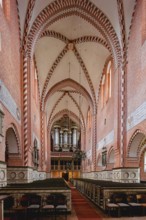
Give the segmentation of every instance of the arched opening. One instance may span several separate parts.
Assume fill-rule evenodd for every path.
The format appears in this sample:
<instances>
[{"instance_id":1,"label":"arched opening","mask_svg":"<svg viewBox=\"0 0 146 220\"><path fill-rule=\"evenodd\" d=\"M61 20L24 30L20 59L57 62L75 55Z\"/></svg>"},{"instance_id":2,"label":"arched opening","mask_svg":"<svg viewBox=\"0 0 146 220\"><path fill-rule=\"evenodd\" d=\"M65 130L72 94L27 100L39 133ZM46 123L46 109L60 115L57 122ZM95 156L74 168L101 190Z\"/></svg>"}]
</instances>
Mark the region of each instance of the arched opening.
<instances>
[{"instance_id":1,"label":"arched opening","mask_svg":"<svg viewBox=\"0 0 146 220\"><path fill-rule=\"evenodd\" d=\"M33 167L36 169L38 169L39 165L39 154L38 143L36 139L34 139L34 144L32 153L32 157Z\"/></svg>"},{"instance_id":2,"label":"arched opening","mask_svg":"<svg viewBox=\"0 0 146 220\"><path fill-rule=\"evenodd\" d=\"M129 147L128 152L128 160L132 160L133 163L135 167L139 167L140 171L140 181L146 180L146 144L145 146L146 140L146 136L142 131L138 130L137 130L136 131L132 136L128 146Z\"/></svg>"},{"instance_id":3,"label":"arched opening","mask_svg":"<svg viewBox=\"0 0 146 220\"><path fill-rule=\"evenodd\" d=\"M145 135L141 132L136 132L132 137L129 145L129 149L128 156L132 158L137 158L138 155L138 151L140 148L142 141L145 137Z\"/></svg>"},{"instance_id":4,"label":"arched opening","mask_svg":"<svg viewBox=\"0 0 146 220\"><path fill-rule=\"evenodd\" d=\"M109 153L108 158L108 169L110 169L114 168L115 158L115 153L113 148L112 148Z\"/></svg>"},{"instance_id":5,"label":"arched opening","mask_svg":"<svg viewBox=\"0 0 146 220\"><path fill-rule=\"evenodd\" d=\"M5 160L6 162L10 162L9 160L11 156L17 156L19 155L19 151L18 138L16 136L15 132L13 128L8 128L8 130L6 132L5 147L6 145L5 152ZM11 165L13 165L12 163Z\"/></svg>"}]
</instances>

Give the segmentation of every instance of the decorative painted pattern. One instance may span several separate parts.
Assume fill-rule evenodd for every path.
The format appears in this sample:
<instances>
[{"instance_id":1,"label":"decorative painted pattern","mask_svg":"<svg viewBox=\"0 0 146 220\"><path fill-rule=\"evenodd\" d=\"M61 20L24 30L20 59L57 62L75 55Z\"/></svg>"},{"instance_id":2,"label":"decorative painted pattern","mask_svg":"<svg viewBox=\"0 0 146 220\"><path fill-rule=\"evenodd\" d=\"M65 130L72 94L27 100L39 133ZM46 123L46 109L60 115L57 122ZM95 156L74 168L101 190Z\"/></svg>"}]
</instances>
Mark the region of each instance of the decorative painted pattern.
<instances>
[{"instance_id":1,"label":"decorative painted pattern","mask_svg":"<svg viewBox=\"0 0 146 220\"><path fill-rule=\"evenodd\" d=\"M27 38L29 31L30 22L32 15L35 2L35 0L29 0L28 4L27 11L24 24L24 31L22 45L22 49L25 51L27 51Z\"/></svg>"},{"instance_id":2,"label":"decorative painted pattern","mask_svg":"<svg viewBox=\"0 0 146 220\"><path fill-rule=\"evenodd\" d=\"M20 112L18 107L15 101L11 95L11 94L7 88L6 87L2 80L0 80L0 100L1 102L7 109L19 124L21 124L20 116L18 115L18 111Z\"/></svg>"},{"instance_id":3,"label":"decorative painted pattern","mask_svg":"<svg viewBox=\"0 0 146 220\"><path fill-rule=\"evenodd\" d=\"M126 122L127 126L127 131L128 131L143 121L146 120L146 101L144 102L129 115L127 119L127 124Z\"/></svg>"},{"instance_id":4,"label":"decorative painted pattern","mask_svg":"<svg viewBox=\"0 0 146 220\"><path fill-rule=\"evenodd\" d=\"M113 142L114 140L114 130L113 130L108 134L106 135L108 136L106 136L101 140L97 143L97 150L103 149L102 148L102 147L107 145Z\"/></svg>"},{"instance_id":5,"label":"decorative painted pattern","mask_svg":"<svg viewBox=\"0 0 146 220\"><path fill-rule=\"evenodd\" d=\"M127 85L126 81L127 69L126 63L127 61L127 49L126 34L125 21L124 12L124 8L123 1L121 0L117 0L118 13L120 26L121 38L121 44L122 48L121 53L121 61L120 80L120 113L119 111L120 117L120 127L119 131L120 149L121 166L125 166L124 165L125 147L126 139L125 133L126 129L125 125L126 123L126 113L127 115L126 109L127 103L126 105L127 99L127 95L126 91Z\"/></svg>"},{"instance_id":6,"label":"decorative painted pattern","mask_svg":"<svg viewBox=\"0 0 146 220\"><path fill-rule=\"evenodd\" d=\"M54 105L50 114L49 119L47 124L49 124L49 123L51 120L53 113L57 107L57 106L64 97L66 94L66 92L64 92L58 99Z\"/></svg>"},{"instance_id":7,"label":"decorative painted pattern","mask_svg":"<svg viewBox=\"0 0 146 220\"><path fill-rule=\"evenodd\" d=\"M45 81L45 85L44 83L41 99L41 110L42 110L44 109L43 102L47 88L49 81L53 73L57 66L60 62L64 56L67 52L68 50L66 45L65 47L58 56L52 66L49 72Z\"/></svg>"},{"instance_id":8,"label":"decorative painted pattern","mask_svg":"<svg viewBox=\"0 0 146 220\"><path fill-rule=\"evenodd\" d=\"M42 33L40 37L40 38L43 37L52 37L58 39L62 41L66 44L70 43L69 42L69 40L63 35L57 32L48 30L46 30L43 32Z\"/></svg>"},{"instance_id":9,"label":"decorative painted pattern","mask_svg":"<svg viewBox=\"0 0 146 220\"><path fill-rule=\"evenodd\" d=\"M96 102L96 98L94 89L93 84L91 80L90 76L84 63L83 60L80 55L77 49L76 48L75 46L74 49L75 50L73 50L76 57L85 75L90 87L92 94L93 101L94 107L94 112L96 112L96 104L95 106Z\"/></svg>"},{"instance_id":10,"label":"decorative painted pattern","mask_svg":"<svg viewBox=\"0 0 146 220\"><path fill-rule=\"evenodd\" d=\"M44 112L42 110L41 112L41 167L43 170L44 160L44 142L45 144L44 139L44 120L45 120L44 116Z\"/></svg>"},{"instance_id":11,"label":"decorative painted pattern","mask_svg":"<svg viewBox=\"0 0 146 220\"><path fill-rule=\"evenodd\" d=\"M103 46L112 53L111 49L107 42L103 39L99 37L95 36L82 36L84 37L80 37L78 38L73 40L73 43L78 44L88 42L93 42L101 44Z\"/></svg>"},{"instance_id":12,"label":"decorative painted pattern","mask_svg":"<svg viewBox=\"0 0 146 220\"><path fill-rule=\"evenodd\" d=\"M44 108L46 104L46 102L51 95L62 88L67 86L72 87L77 89L75 90L79 90L77 91L82 94L87 100L89 103L91 107L92 110L93 108L93 102L90 95L89 94L86 90L85 88L75 81L70 78L63 80L62 81L55 84L48 92L45 97L44 104L45 102Z\"/></svg>"},{"instance_id":13,"label":"decorative painted pattern","mask_svg":"<svg viewBox=\"0 0 146 220\"><path fill-rule=\"evenodd\" d=\"M28 163L28 130L29 132L28 126L29 126L28 122L29 114L28 115L29 109L28 110L29 106L29 96L28 91L29 93L28 86L28 63L27 63L28 61L26 56L24 56L23 63L23 127L24 143L24 163L27 167Z\"/></svg>"},{"instance_id":14,"label":"decorative painted pattern","mask_svg":"<svg viewBox=\"0 0 146 220\"><path fill-rule=\"evenodd\" d=\"M68 93L68 95L72 100L77 108L79 112L80 117L79 120L79 121L83 122L81 123L83 127L83 130L85 130L85 124L83 114L79 105L76 101L71 95L71 94Z\"/></svg>"},{"instance_id":15,"label":"decorative painted pattern","mask_svg":"<svg viewBox=\"0 0 146 220\"><path fill-rule=\"evenodd\" d=\"M21 32L20 19L19 13L18 0L16 0L17 12L18 19L19 33L19 40L21 46Z\"/></svg>"},{"instance_id":16,"label":"decorative painted pattern","mask_svg":"<svg viewBox=\"0 0 146 220\"><path fill-rule=\"evenodd\" d=\"M37 34L40 30L43 24L53 16L58 13L58 14L62 12L62 11L69 10L79 11L80 17L82 13L83 14L87 15L89 20L89 18L97 24L99 28L99 25L104 34L105 32L106 40L108 41L110 40L111 45L115 45L111 47L114 48L116 52L116 54L115 59L120 58L120 48L118 39L116 34L110 22L100 9L99 9L93 4L90 1L86 0L81 1L71 0L64 0L63 3L59 0L56 0L48 5L38 16L31 29L29 36L28 48L32 49L32 44L33 46L35 36L39 36Z\"/></svg>"},{"instance_id":17,"label":"decorative painted pattern","mask_svg":"<svg viewBox=\"0 0 146 220\"><path fill-rule=\"evenodd\" d=\"M134 9L132 14L131 23L129 30L128 40L127 45L127 50L128 52L128 47L131 34L131 30L133 25L134 18L137 5L137 2L139 1L135 0L135 4Z\"/></svg>"}]
</instances>

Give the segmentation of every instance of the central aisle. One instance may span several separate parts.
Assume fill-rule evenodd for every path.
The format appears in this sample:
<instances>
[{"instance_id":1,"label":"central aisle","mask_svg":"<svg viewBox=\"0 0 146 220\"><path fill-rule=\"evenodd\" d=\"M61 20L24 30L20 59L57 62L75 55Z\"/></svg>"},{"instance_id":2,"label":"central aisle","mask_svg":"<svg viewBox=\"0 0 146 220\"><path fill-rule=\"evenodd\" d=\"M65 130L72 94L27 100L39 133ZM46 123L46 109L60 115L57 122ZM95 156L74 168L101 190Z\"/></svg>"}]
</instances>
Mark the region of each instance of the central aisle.
<instances>
[{"instance_id":1,"label":"central aisle","mask_svg":"<svg viewBox=\"0 0 146 220\"><path fill-rule=\"evenodd\" d=\"M75 188L71 187L72 197L72 205L74 209L77 216L78 220L102 220L102 217L96 212L95 208L92 207L88 200L79 193Z\"/></svg>"}]
</instances>

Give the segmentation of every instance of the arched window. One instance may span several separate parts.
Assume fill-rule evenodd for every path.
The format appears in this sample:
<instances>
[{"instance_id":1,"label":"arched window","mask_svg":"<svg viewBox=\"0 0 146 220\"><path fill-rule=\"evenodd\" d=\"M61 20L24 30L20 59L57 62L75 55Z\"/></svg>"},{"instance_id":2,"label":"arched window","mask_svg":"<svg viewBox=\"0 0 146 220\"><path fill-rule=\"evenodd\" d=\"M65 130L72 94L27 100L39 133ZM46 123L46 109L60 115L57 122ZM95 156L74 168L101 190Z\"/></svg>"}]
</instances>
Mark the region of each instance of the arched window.
<instances>
[{"instance_id":1,"label":"arched window","mask_svg":"<svg viewBox=\"0 0 146 220\"><path fill-rule=\"evenodd\" d=\"M88 112L87 118L88 117L87 121L88 125L88 129L92 128L91 127L91 112L89 107Z\"/></svg>"},{"instance_id":2,"label":"arched window","mask_svg":"<svg viewBox=\"0 0 146 220\"><path fill-rule=\"evenodd\" d=\"M3 136L3 121L4 115L3 110L1 104L0 105L0 136L4 137Z\"/></svg>"},{"instance_id":3,"label":"arched window","mask_svg":"<svg viewBox=\"0 0 146 220\"><path fill-rule=\"evenodd\" d=\"M146 38L146 1L142 1L142 23L141 21L142 26L141 31L142 29L142 44L145 42Z\"/></svg>"},{"instance_id":4,"label":"arched window","mask_svg":"<svg viewBox=\"0 0 146 220\"><path fill-rule=\"evenodd\" d=\"M112 76L111 61L109 61L106 67L106 70L102 77L101 88L101 108L105 107L104 106L108 101L111 96L111 88Z\"/></svg>"},{"instance_id":5,"label":"arched window","mask_svg":"<svg viewBox=\"0 0 146 220\"><path fill-rule=\"evenodd\" d=\"M35 67L34 76L34 94L35 100L37 103L38 96L38 92L37 79L37 74L36 69Z\"/></svg>"},{"instance_id":6,"label":"arched window","mask_svg":"<svg viewBox=\"0 0 146 220\"><path fill-rule=\"evenodd\" d=\"M104 100L105 86L105 73L102 78L101 89L101 106L103 109L104 105Z\"/></svg>"},{"instance_id":7,"label":"arched window","mask_svg":"<svg viewBox=\"0 0 146 220\"><path fill-rule=\"evenodd\" d=\"M32 153L32 161L35 169L36 168L37 169L39 165L39 154L38 143L36 139L34 141L34 145Z\"/></svg>"},{"instance_id":8,"label":"arched window","mask_svg":"<svg viewBox=\"0 0 146 220\"><path fill-rule=\"evenodd\" d=\"M2 35L0 31L0 53L2 49Z\"/></svg>"},{"instance_id":9,"label":"arched window","mask_svg":"<svg viewBox=\"0 0 146 220\"><path fill-rule=\"evenodd\" d=\"M0 0L0 5L2 9L3 7L3 0Z\"/></svg>"},{"instance_id":10,"label":"arched window","mask_svg":"<svg viewBox=\"0 0 146 220\"><path fill-rule=\"evenodd\" d=\"M35 63L35 58L32 63L31 69L33 77L32 80L32 84L33 96L36 103L37 105L38 103L38 99L39 101L38 96L39 95L38 88L38 78L37 71Z\"/></svg>"},{"instance_id":11,"label":"arched window","mask_svg":"<svg viewBox=\"0 0 146 220\"><path fill-rule=\"evenodd\" d=\"M144 172L146 172L146 152L145 150L144 157Z\"/></svg>"},{"instance_id":12,"label":"arched window","mask_svg":"<svg viewBox=\"0 0 146 220\"><path fill-rule=\"evenodd\" d=\"M0 5L3 10L5 15L8 20L10 19L10 0L0 0Z\"/></svg>"},{"instance_id":13,"label":"arched window","mask_svg":"<svg viewBox=\"0 0 146 220\"><path fill-rule=\"evenodd\" d=\"M107 66L106 79L107 77L107 101L111 96L111 73L112 75L111 66L111 62L110 60Z\"/></svg>"}]
</instances>

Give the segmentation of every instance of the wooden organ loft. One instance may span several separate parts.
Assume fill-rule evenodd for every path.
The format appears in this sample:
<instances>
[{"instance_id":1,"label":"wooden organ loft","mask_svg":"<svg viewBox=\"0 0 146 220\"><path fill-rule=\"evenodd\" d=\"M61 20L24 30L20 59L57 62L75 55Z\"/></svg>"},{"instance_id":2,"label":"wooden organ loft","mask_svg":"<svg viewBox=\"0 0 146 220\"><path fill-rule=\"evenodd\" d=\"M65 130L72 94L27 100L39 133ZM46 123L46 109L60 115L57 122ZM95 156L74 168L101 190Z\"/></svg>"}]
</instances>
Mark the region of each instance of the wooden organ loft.
<instances>
[{"instance_id":1,"label":"wooden organ loft","mask_svg":"<svg viewBox=\"0 0 146 220\"><path fill-rule=\"evenodd\" d=\"M74 158L74 154L77 150L81 148L81 134L79 126L73 121L71 120L67 114L64 114L62 118L54 123L51 130L51 177L63 177L66 179L74 177L79 177L80 175L80 169L81 161Z\"/></svg>"}]
</instances>

